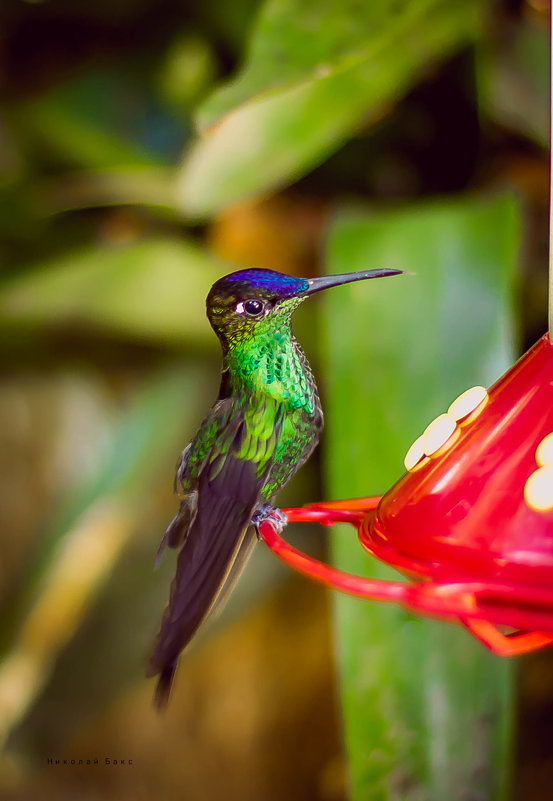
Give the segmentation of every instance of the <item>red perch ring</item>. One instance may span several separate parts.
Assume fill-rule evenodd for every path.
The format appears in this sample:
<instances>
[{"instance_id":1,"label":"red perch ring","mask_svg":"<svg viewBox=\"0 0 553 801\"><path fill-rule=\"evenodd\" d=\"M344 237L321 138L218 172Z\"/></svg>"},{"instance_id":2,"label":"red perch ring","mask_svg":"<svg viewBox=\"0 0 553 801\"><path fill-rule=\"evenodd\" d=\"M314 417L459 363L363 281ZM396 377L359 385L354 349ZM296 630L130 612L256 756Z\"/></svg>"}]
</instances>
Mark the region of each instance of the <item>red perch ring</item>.
<instances>
[{"instance_id":1,"label":"red perch ring","mask_svg":"<svg viewBox=\"0 0 553 801\"><path fill-rule=\"evenodd\" d=\"M350 575L303 554L285 542L268 520L260 526L260 536L277 555L295 569L335 589L368 599L399 603L412 611L460 621L479 639L499 655L517 655L553 643L553 345L547 333L517 363L488 390L476 386L456 399L445 413L432 422L410 448L405 459L407 472L384 496L311 505L302 508L285 510L291 522L350 523L357 528L360 543L373 555L407 575L411 582L391 582Z\"/></svg>"}]
</instances>

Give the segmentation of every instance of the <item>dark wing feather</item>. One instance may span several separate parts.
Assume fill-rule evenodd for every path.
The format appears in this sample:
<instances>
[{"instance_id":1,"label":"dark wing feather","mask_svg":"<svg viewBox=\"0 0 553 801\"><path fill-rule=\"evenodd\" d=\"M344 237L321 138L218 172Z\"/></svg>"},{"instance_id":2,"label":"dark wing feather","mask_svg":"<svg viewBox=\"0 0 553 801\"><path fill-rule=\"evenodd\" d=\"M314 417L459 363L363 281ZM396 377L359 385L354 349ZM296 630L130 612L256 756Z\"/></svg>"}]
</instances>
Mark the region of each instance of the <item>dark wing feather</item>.
<instances>
[{"instance_id":1,"label":"dark wing feather","mask_svg":"<svg viewBox=\"0 0 553 801\"><path fill-rule=\"evenodd\" d=\"M201 624L237 578L255 541L255 534L247 530L257 505L266 475L266 470L259 476L256 462L237 457L244 432L239 413L232 423L232 434L226 428L225 435L232 437L224 458L205 459L199 474L196 486L197 496L195 515L184 537L184 544L178 556L176 576L172 584L169 604L165 611L150 664L149 675L161 673L155 698L159 706L167 701L178 656Z\"/></svg>"},{"instance_id":2,"label":"dark wing feather","mask_svg":"<svg viewBox=\"0 0 553 801\"><path fill-rule=\"evenodd\" d=\"M179 510L177 514L168 527L161 542L157 553L154 568L158 567L166 547L175 548L179 547L184 544L190 527L196 513L197 499L197 492L193 491L181 502Z\"/></svg>"}]
</instances>

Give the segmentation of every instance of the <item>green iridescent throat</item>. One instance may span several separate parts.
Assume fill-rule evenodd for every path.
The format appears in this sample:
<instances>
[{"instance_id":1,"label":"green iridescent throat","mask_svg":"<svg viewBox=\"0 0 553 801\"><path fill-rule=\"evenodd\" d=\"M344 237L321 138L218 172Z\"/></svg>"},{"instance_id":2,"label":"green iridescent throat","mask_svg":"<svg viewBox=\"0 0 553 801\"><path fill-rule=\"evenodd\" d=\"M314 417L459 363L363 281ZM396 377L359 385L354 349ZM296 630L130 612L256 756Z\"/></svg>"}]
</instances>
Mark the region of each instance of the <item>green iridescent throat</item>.
<instances>
[{"instance_id":1,"label":"green iridescent throat","mask_svg":"<svg viewBox=\"0 0 553 801\"><path fill-rule=\"evenodd\" d=\"M256 396L267 396L286 405L287 409L292 410L303 407L308 414L313 414L315 402L315 389L307 360L299 344L292 333L290 319L291 311L267 317L256 324L255 328L238 338L228 340L223 367L228 370L233 394L252 393Z\"/></svg>"}]
</instances>

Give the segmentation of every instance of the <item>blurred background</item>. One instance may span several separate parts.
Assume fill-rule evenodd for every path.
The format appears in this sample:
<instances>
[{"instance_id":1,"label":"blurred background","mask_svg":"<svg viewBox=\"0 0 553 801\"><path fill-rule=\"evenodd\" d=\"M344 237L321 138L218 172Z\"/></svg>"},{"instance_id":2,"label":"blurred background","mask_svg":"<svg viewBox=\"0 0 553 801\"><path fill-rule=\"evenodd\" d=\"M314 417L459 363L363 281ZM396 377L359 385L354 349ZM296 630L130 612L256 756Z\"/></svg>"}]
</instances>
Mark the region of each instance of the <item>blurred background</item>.
<instances>
[{"instance_id":1,"label":"blurred background","mask_svg":"<svg viewBox=\"0 0 553 801\"><path fill-rule=\"evenodd\" d=\"M171 493L174 465L218 391L220 349L205 317L205 297L214 279L238 267L264 267L301 275L385 266L414 270L409 285L345 288L298 311L295 328L320 380L328 432L322 448L279 498L281 505L383 492L402 474L402 456L421 429L467 386L492 381L546 329L549 57L547 0L341 0L205 0L201 5L183 0L2 0L0 7L0 356L0 547L0 738L0 797L8 799L170 799L316 800L546 798L553 795L553 656L546 651L510 665L489 656L454 627L420 622L405 614L337 600L283 568L260 545L224 613L203 629L181 661L170 709L158 716L151 706L153 684L143 673L175 570L173 553L153 572L154 553L177 504ZM351 544L341 532L333 535L332 558L358 572L373 569ZM300 530L289 534L301 546L326 557L327 533ZM474 750L452 769L452 755L463 751L447 734L460 729ZM413 674L412 685L395 670L398 663Z\"/></svg>"}]
</instances>

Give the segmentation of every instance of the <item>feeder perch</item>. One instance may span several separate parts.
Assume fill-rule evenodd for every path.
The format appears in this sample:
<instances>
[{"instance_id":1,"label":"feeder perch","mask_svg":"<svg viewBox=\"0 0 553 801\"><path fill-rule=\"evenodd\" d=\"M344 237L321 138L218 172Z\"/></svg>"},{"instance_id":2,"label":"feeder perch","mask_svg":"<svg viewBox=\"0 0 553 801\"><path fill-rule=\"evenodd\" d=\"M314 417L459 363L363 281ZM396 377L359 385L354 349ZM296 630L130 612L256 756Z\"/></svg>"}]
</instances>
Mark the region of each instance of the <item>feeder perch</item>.
<instances>
[{"instance_id":1,"label":"feeder perch","mask_svg":"<svg viewBox=\"0 0 553 801\"><path fill-rule=\"evenodd\" d=\"M405 458L406 474L383 496L319 504L284 511L293 522L349 523L357 528L360 542L368 552L407 575L409 582L376 580L347 574L296 550L283 540L269 520L260 525L260 536L279 557L299 571L328 586L362 598L399 603L408 610L461 622L470 632L500 656L521 654L553 643L553 343L547 333L513 367L489 389L474 387L454 400L446 412L432 422L410 448Z\"/></svg>"}]
</instances>

